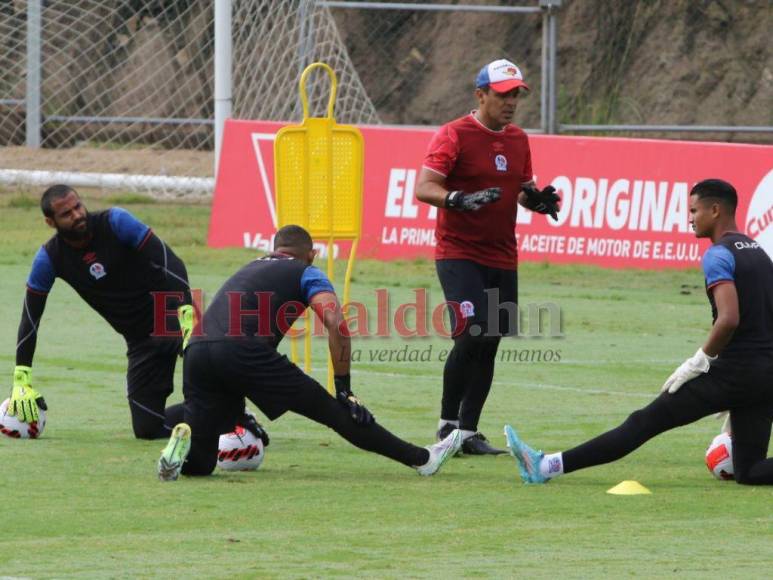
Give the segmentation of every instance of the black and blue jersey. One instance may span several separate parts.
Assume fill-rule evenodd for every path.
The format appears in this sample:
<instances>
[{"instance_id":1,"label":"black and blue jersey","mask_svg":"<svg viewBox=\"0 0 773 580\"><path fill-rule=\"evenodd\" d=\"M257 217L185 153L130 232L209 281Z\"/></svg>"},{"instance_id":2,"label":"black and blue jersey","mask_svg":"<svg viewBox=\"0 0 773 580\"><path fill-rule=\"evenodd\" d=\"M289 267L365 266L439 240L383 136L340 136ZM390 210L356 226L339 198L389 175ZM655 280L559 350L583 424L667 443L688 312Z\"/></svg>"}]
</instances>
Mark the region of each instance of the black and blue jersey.
<instances>
[{"instance_id":1,"label":"black and blue jersey","mask_svg":"<svg viewBox=\"0 0 773 580\"><path fill-rule=\"evenodd\" d=\"M321 292L335 292L331 282L321 270L284 254L275 253L249 263L228 279L217 293L204 315L200 336L194 336L190 342L225 340L256 337L263 340L273 347L277 346L293 322L306 310L313 296Z\"/></svg>"},{"instance_id":2,"label":"black and blue jersey","mask_svg":"<svg viewBox=\"0 0 773 580\"><path fill-rule=\"evenodd\" d=\"M773 352L773 262L759 244L745 235L733 232L726 234L704 254L702 262L707 293L711 306L714 323L717 318L717 310L711 289L721 283L731 282L735 284L739 302L740 322L730 341L720 353L720 357L753 355L762 351Z\"/></svg>"},{"instance_id":3,"label":"black and blue jersey","mask_svg":"<svg viewBox=\"0 0 773 580\"><path fill-rule=\"evenodd\" d=\"M181 301L169 300L166 307L173 311L181 302L190 303L190 292L185 265L148 227L126 210L117 207L88 214L88 227L91 237L85 247L76 247L68 243L57 233L37 251L27 282L27 294L19 332L19 342L17 346L17 364L30 365L34 352L38 322L44 308L46 297L58 277L64 280L119 333L129 341L150 336L155 330L153 292L182 292L184 297ZM166 330L177 330L177 318L169 317Z\"/></svg>"}]
</instances>

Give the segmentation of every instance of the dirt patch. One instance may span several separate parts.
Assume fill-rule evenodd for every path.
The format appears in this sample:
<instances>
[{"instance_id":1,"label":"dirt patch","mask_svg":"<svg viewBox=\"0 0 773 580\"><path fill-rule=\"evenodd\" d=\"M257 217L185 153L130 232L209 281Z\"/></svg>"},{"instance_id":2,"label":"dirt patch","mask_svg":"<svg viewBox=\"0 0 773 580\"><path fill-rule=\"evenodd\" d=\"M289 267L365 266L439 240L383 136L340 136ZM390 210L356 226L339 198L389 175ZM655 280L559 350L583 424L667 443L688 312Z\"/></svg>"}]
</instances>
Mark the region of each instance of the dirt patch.
<instances>
[{"instance_id":1,"label":"dirt patch","mask_svg":"<svg viewBox=\"0 0 773 580\"><path fill-rule=\"evenodd\" d=\"M66 149L40 149L34 150L23 147L0 147L0 168L15 169L138 174L201 177L212 177L214 153L210 151L181 150L177 151L101 149L87 147Z\"/></svg>"}]
</instances>

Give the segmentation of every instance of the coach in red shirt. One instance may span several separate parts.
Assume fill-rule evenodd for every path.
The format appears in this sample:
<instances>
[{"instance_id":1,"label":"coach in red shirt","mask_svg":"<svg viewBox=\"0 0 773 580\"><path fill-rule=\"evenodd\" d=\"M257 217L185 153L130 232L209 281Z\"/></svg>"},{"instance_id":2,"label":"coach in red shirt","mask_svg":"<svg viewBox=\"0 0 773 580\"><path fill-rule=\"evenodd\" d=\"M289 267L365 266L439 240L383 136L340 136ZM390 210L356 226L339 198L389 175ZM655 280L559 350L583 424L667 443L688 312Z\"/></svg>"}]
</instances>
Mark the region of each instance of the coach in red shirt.
<instances>
[{"instance_id":1,"label":"coach in red shirt","mask_svg":"<svg viewBox=\"0 0 773 580\"><path fill-rule=\"evenodd\" d=\"M532 210L555 216L559 200L552 187L537 191L533 178L528 137L524 131L512 124L520 91L529 90L517 66L506 60L497 60L483 67L477 77L475 93L480 108L441 127L430 144L418 182L417 199L439 208L436 229L436 269L447 301L456 305L450 308L452 328L456 329L453 348L444 368L442 407L437 437L441 439L458 426L464 436L463 453L479 455L505 453L492 447L476 428L493 379L496 354L501 335L517 334L517 317L512 319L504 303L517 304L517 249L514 229L518 203Z\"/></svg>"}]
</instances>

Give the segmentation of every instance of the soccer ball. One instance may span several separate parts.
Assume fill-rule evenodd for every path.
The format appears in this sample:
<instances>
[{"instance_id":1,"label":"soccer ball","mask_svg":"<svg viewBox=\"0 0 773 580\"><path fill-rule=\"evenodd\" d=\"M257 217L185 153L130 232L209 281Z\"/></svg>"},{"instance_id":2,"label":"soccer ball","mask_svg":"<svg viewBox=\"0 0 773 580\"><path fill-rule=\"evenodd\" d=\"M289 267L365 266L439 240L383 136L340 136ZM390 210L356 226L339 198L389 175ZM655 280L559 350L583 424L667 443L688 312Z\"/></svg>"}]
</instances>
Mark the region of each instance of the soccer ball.
<instances>
[{"instance_id":1,"label":"soccer ball","mask_svg":"<svg viewBox=\"0 0 773 580\"><path fill-rule=\"evenodd\" d=\"M217 464L218 468L228 471L250 471L257 470L262 464L264 457L264 447L263 442L249 431L240 426L236 426L233 432L222 434L219 440Z\"/></svg>"},{"instance_id":2,"label":"soccer ball","mask_svg":"<svg viewBox=\"0 0 773 580\"><path fill-rule=\"evenodd\" d=\"M18 439L35 439L40 437L44 430L46 422L46 415L44 410L39 408L39 419L37 422L27 423L21 421L15 416L8 415L8 408L10 403L10 399L6 399L0 406L0 433L5 436Z\"/></svg>"},{"instance_id":3,"label":"soccer ball","mask_svg":"<svg viewBox=\"0 0 773 580\"><path fill-rule=\"evenodd\" d=\"M715 437L707 449L705 458L708 469L717 479L724 480L734 480L734 475L732 453L732 441L729 433L721 433Z\"/></svg>"}]
</instances>

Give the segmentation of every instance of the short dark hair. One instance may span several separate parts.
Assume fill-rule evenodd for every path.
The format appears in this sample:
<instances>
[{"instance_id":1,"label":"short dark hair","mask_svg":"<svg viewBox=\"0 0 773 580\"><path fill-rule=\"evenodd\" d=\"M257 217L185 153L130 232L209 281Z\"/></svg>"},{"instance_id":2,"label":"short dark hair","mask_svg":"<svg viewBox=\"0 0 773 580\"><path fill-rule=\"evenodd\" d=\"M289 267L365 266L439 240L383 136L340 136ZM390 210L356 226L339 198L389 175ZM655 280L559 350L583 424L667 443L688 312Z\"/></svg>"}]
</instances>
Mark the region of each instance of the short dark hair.
<instances>
[{"instance_id":1,"label":"short dark hair","mask_svg":"<svg viewBox=\"0 0 773 580\"><path fill-rule=\"evenodd\" d=\"M738 197L735 188L729 183L720 179L706 179L695 184L691 190L689 195L697 195L699 199L714 199L723 204L734 214L738 204Z\"/></svg>"},{"instance_id":2,"label":"short dark hair","mask_svg":"<svg viewBox=\"0 0 773 580\"><path fill-rule=\"evenodd\" d=\"M279 229L275 235L274 240L274 250L281 247L290 248L302 252L310 252L313 248L313 242L311 237L305 229L297 225L288 225Z\"/></svg>"},{"instance_id":3,"label":"short dark hair","mask_svg":"<svg viewBox=\"0 0 773 580\"><path fill-rule=\"evenodd\" d=\"M54 212L52 208L52 202L56 199L65 197L71 193L78 193L71 187L64 184L57 184L50 187L44 191L41 197L40 204L42 212L47 218L54 218Z\"/></svg>"}]
</instances>

